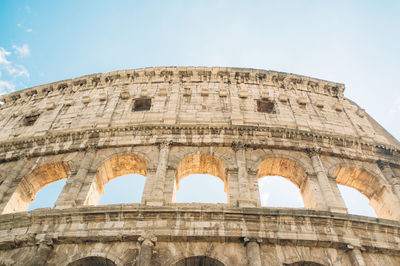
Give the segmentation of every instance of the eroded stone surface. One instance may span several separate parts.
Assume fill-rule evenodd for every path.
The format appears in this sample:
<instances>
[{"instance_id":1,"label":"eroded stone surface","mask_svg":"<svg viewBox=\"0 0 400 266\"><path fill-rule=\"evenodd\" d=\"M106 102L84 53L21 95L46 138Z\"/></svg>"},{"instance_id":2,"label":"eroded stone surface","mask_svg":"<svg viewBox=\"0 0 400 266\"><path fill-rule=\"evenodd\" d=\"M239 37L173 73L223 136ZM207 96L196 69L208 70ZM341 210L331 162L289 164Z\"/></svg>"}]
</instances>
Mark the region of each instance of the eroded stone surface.
<instances>
[{"instance_id":1,"label":"eroded stone surface","mask_svg":"<svg viewBox=\"0 0 400 266\"><path fill-rule=\"evenodd\" d=\"M96 74L34 87L3 96L4 103L0 108L0 215L0 265L78 265L89 263L108 265L187 265L203 262L212 265L344 265L400 265L400 144L357 105L343 96L344 85L302 76L271 71L231 68L160 67ZM193 173L212 174L224 182L229 204L175 204L175 195L181 179ZM267 175L279 175L299 186L306 209L261 208L257 179ZM132 172L147 177L141 204L96 206L105 186L112 179ZM336 184L353 187L368 197L379 218L375 219L349 215ZM47 184L65 178L67 182L57 200L55 207L25 212L37 192Z\"/></svg>"}]
</instances>

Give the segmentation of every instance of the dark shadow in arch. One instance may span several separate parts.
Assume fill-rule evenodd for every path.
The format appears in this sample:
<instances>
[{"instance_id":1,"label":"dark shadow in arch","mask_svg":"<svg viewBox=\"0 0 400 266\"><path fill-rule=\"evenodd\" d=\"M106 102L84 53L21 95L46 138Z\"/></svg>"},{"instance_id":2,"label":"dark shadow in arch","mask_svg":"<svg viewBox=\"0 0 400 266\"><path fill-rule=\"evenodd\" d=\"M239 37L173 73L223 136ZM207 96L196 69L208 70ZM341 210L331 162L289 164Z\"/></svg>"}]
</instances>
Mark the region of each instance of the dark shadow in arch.
<instances>
[{"instance_id":1,"label":"dark shadow in arch","mask_svg":"<svg viewBox=\"0 0 400 266\"><path fill-rule=\"evenodd\" d=\"M225 266L223 263L215 259L205 256L193 256L195 257L191 257L183 259L179 261L172 265L173 266Z\"/></svg>"},{"instance_id":2,"label":"dark shadow in arch","mask_svg":"<svg viewBox=\"0 0 400 266\"><path fill-rule=\"evenodd\" d=\"M91 256L92 257L88 257L82 258L68 264L67 266L90 266L94 265L99 266L116 266L116 264L112 261L106 258L101 257Z\"/></svg>"},{"instance_id":3,"label":"dark shadow in arch","mask_svg":"<svg viewBox=\"0 0 400 266\"><path fill-rule=\"evenodd\" d=\"M309 261L298 261L300 262L296 262L288 264L285 263L282 265L287 266L326 266L322 264Z\"/></svg>"}]
</instances>

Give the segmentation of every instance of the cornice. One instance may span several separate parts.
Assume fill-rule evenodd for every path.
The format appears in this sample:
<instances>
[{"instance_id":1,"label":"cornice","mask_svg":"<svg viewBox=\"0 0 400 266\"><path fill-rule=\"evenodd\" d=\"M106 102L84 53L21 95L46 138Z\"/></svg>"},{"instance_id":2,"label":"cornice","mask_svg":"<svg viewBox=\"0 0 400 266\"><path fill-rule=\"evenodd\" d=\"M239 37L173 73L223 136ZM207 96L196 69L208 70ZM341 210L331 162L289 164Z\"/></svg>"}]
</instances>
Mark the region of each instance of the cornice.
<instances>
[{"instance_id":1,"label":"cornice","mask_svg":"<svg viewBox=\"0 0 400 266\"><path fill-rule=\"evenodd\" d=\"M285 89L301 90L319 94L342 98L345 86L343 84L305 76L288 73L267 70L243 68L203 67L151 67L148 68L124 70L102 73L88 75L41 85L14 92L0 97L0 101L10 104L19 99L36 95L46 96L54 91L58 91L64 94L70 94L82 90L91 89L102 86L122 86L130 84L135 84L158 83L164 82L173 83L192 83L210 82L232 84L256 84L268 87L269 86Z\"/></svg>"},{"instance_id":2,"label":"cornice","mask_svg":"<svg viewBox=\"0 0 400 266\"><path fill-rule=\"evenodd\" d=\"M344 157L349 156L343 153L343 149L349 150L357 156L362 154L362 160L368 160L367 155L374 161L380 160L389 162L393 164L399 164L400 147L366 141L356 137L341 135L331 135L323 133L278 127L236 126L181 125L161 125L135 125L101 128L94 128L71 131L50 132L42 136L38 136L14 139L0 142L0 162L16 160L22 156L34 157L92 149L101 149L105 148L141 145L158 145L164 141L169 140L175 145L198 145L202 146L215 145L231 147L233 142L239 137L241 142L247 148L272 148L302 151L306 152L317 144L321 147L321 154ZM152 136L158 136L150 141L143 143L112 144L112 138L125 136L141 137ZM178 136L183 134L198 135L211 135L215 137L208 141L192 142L182 142ZM272 142L282 140L288 140L283 144L276 145ZM106 138L106 142L100 140ZM222 135L224 139L220 140Z\"/></svg>"}]
</instances>

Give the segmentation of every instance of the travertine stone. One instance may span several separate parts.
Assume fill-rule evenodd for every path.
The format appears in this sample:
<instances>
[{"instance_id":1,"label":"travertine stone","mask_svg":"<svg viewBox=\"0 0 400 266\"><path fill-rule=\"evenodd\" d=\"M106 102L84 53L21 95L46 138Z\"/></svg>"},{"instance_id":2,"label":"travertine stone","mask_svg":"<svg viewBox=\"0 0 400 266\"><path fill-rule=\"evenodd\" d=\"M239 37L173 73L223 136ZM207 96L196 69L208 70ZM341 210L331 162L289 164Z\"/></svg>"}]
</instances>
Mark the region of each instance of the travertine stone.
<instances>
[{"instance_id":1,"label":"travertine stone","mask_svg":"<svg viewBox=\"0 0 400 266\"><path fill-rule=\"evenodd\" d=\"M91 75L34 87L1 96L0 117L0 251L0 265L140 265L181 266L189 264L230 265L400 265L400 144L360 107L343 96L343 84L292 74L254 69L212 67L152 67L143 69L127 70ZM223 181L228 204L176 203L175 198L181 180L192 174L210 174ZM299 187L305 208L298 209L261 207L258 179L276 175L285 178ZM136 203L96 206L107 182L124 174L140 174L146 179L141 202ZM378 219L348 215L337 184L353 187L368 197ZM62 179L67 181L54 207L25 212L39 190L50 183ZM259 108L262 102L268 101L268 108Z\"/></svg>"}]
</instances>

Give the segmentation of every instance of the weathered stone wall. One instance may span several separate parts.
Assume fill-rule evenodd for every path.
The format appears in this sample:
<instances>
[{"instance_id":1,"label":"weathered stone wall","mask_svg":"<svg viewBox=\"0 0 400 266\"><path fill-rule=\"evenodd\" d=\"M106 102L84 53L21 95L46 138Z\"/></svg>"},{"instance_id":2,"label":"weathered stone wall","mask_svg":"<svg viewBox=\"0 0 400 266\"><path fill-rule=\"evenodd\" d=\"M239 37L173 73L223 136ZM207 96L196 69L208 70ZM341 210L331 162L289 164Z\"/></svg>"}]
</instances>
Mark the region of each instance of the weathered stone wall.
<instances>
[{"instance_id":1,"label":"weathered stone wall","mask_svg":"<svg viewBox=\"0 0 400 266\"><path fill-rule=\"evenodd\" d=\"M79 265L86 263L109 265L183 265L204 260L213 265L290 265L305 262L318 265L396 265L400 263L399 229L400 225L400 144L353 102L343 97L344 85L296 75L260 70L224 68L149 68L97 74L35 87L3 96L4 104L0 106L0 221L0 264ZM175 204L175 195L181 179L192 173L213 174L224 182L228 201L226 205ZM257 179L271 175L278 175L288 179L300 188L305 208L300 210L261 208ZM96 206L106 184L112 179L131 172L147 177L140 204ZM353 187L368 197L379 219L364 218L349 215L336 184ZM39 190L50 183L65 178L67 182L57 200L54 209L43 209L26 213L27 208Z\"/></svg>"}]
</instances>

